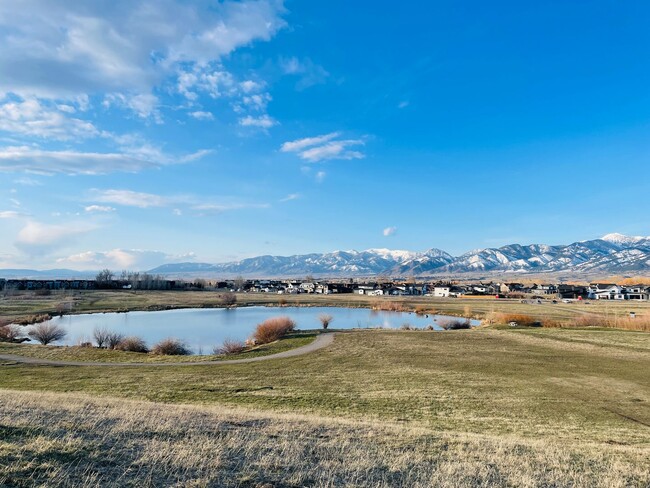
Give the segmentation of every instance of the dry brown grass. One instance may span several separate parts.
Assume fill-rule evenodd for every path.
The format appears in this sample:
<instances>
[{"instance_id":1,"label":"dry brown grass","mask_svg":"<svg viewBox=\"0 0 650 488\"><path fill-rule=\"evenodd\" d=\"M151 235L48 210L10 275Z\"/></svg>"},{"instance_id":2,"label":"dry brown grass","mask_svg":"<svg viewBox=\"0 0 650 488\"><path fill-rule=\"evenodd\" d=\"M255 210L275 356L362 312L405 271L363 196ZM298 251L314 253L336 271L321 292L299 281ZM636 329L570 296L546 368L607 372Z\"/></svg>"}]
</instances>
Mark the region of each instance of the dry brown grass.
<instances>
[{"instance_id":1,"label":"dry brown grass","mask_svg":"<svg viewBox=\"0 0 650 488\"><path fill-rule=\"evenodd\" d=\"M650 483L650 456L647 448L577 442L532 441L511 437L494 437L443 432L383 422L357 422L311 416L262 413L233 408L193 407L65 394L34 393L0 390L0 486L104 486L115 487L132 486L297 487L301 486L444 487L506 486L529 487L571 486L578 487L644 487Z\"/></svg>"},{"instance_id":2,"label":"dry brown grass","mask_svg":"<svg viewBox=\"0 0 650 488\"><path fill-rule=\"evenodd\" d=\"M48 314L33 314L31 315L25 316L17 319L12 322L16 324L25 326L27 325L38 324L50 320L52 317Z\"/></svg>"},{"instance_id":3,"label":"dry brown grass","mask_svg":"<svg viewBox=\"0 0 650 488\"><path fill-rule=\"evenodd\" d=\"M507 325L511 323L515 323L519 326L536 326L540 325L540 321L534 317L525 314L511 313L507 313L497 312L490 315L486 320L487 323L495 324L500 325Z\"/></svg>"},{"instance_id":4,"label":"dry brown grass","mask_svg":"<svg viewBox=\"0 0 650 488\"><path fill-rule=\"evenodd\" d=\"M396 301L388 301L380 300L373 303L372 308L373 310L386 311L402 312L407 310L406 304Z\"/></svg>"},{"instance_id":5,"label":"dry brown grass","mask_svg":"<svg viewBox=\"0 0 650 488\"><path fill-rule=\"evenodd\" d=\"M265 320L257 326L253 334L253 338L256 344L266 344L278 340L295 329L295 322L288 317L276 317Z\"/></svg>"},{"instance_id":6,"label":"dry brown grass","mask_svg":"<svg viewBox=\"0 0 650 488\"><path fill-rule=\"evenodd\" d=\"M568 327L594 327L613 328L633 331L650 332L650 316L637 316L636 318L611 316L600 316L584 315L562 325Z\"/></svg>"}]
</instances>

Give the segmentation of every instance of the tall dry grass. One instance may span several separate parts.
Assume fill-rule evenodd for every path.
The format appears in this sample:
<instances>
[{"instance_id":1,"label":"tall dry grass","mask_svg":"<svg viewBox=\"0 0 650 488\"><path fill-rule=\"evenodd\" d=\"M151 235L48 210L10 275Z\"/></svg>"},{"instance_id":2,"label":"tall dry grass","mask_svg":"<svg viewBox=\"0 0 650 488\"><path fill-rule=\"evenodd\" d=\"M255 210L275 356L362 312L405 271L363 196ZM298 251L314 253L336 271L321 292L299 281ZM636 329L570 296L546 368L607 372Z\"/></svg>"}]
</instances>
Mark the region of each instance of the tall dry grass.
<instances>
[{"instance_id":1,"label":"tall dry grass","mask_svg":"<svg viewBox=\"0 0 650 488\"><path fill-rule=\"evenodd\" d=\"M485 322L489 324L506 325L511 323L515 323L519 326L538 326L542 323L538 319L529 315L517 313L511 313L493 312L486 316Z\"/></svg>"},{"instance_id":2,"label":"tall dry grass","mask_svg":"<svg viewBox=\"0 0 650 488\"><path fill-rule=\"evenodd\" d=\"M372 310L385 311L389 311L400 312L407 311L403 303L395 301L389 301L379 300L374 302L372 306Z\"/></svg>"},{"instance_id":3,"label":"tall dry grass","mask_svg":"<svg viewBox=\"0 0 650 488\"><path fill-rule=\"evenodd\" d=\"M576 318L567 323L562 325L566 327L596 327L620 329L633 331L650 332L650 316L638 316L634 318L627 316L622 317L616 316L599 316L585 315Z\"/></svg>"},{"instance_id":4,"label":"tall dry grass","mask_svg":"<svg viewBox=\"0 0 650 488\"><path fill-rule=\"evenodd\" d=\"M429 487L515 486L520 487L646 487L650 482L650 458L647 446L627 446L546 440L529 440L513 437L493 437L431 431L424 428L380 422L356 422L311 416L265 413L219 407L192 407L75 395L0 390L0 486L156 487L160 486L263 487Z\"/></svg>"}]
</instances>

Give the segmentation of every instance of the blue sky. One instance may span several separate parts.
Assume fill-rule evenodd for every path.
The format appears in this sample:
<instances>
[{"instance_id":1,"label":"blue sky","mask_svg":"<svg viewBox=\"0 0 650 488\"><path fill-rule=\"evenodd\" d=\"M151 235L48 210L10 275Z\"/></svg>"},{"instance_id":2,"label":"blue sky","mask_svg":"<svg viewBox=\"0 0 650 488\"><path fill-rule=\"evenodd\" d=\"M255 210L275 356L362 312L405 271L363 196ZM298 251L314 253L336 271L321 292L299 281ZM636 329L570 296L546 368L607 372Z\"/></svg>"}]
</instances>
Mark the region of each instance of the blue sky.
<instances>
[{"instance_id":1,"label":"blue sky","mask_svg":"<svg viewBox=\"0 0 650 488\"><path fill-rule=\"evenodd\" d=\"M513 2L381 2L243 0L238 2L160 0L70 1L25 0L0 4L0 268L147 269L167 262L190 261L218 262L265 254L283 255L349 249L383 248L421 250L436 247L455 254L513 243L567 243L613 232L650 235L646 198L650 189L650 29L650 6L645 2Z\"/></svg>"}]
</instances>

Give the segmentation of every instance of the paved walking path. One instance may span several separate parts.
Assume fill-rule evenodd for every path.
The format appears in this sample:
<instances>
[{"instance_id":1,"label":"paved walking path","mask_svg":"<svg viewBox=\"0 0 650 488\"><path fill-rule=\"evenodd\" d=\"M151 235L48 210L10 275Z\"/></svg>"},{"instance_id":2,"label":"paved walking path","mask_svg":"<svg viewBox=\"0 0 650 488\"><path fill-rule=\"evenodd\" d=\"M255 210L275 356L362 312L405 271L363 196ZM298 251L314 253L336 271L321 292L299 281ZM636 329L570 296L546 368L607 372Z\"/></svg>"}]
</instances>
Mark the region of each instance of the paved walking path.
<instances>
[{"instance_id":1,"label":"paved walking path","mask_svg":"<svg viewBox=\"0 0 650 488\"><path fill-rule=\"evenodd\" d=\"M318 335L314 341L307 345L275 354L250 358L218 361L202 361L134 363L102 362L76 361L61 361L7 354L0 354L0 360L31 364L66 366L90 366L111 367L115 366L134 367L158 367L183 366L226 365L249 363L277 359L283 359L307 354L329 346L334 340L334 333L324 333Z\"/></svg>"}]
</instances>

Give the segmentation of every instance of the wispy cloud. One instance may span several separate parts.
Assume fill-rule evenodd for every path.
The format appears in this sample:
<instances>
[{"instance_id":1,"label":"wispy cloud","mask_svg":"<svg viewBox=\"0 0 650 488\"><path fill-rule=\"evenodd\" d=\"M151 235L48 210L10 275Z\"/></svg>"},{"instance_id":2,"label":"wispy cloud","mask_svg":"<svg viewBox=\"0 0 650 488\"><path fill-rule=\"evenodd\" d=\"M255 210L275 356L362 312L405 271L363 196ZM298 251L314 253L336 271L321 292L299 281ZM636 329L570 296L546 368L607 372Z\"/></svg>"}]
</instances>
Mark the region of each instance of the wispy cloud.
<instances>
[{"instance_id":1,"label":"wispy cloud","mask_svg":"<svg viewBox=\"0 0 650 488\"><path fill-rule=\"evenodd\" d=\"M264 129L268 129L278 124L279 123L268 115L263 115L258 117L252 116L247 116L239 119L239 124L244 127L255 127Z\"/></svg>"},{"instance_id":2,"label":"wispy cloud","mask_svg":"<svg viewBox=\"0 0 650 488\"><path fill-rule=\"evenodd\" d=\"M397 227L388 227L383 230L383 235L386 237L392 236L396 234L397 230Z\"/></svg>"},{"instance_id":3,"label":"wispy cloud","mask_svg":"<svg viewBox=\"0 0 650 488\"><path fill-rule=\"evenodd\" d=\"M16 211L0 211L0 219L16 219L24 217L26 217L26 214Z\"/></svg>"},{"instance_id":4,"label":"wispy cloud","mask_svg":"<svg viewBox=\"0 0 650 488\"><path fill-rule=\"evenodd\" d=\"M333 133L286 142L279 148L283 152L294 152L303 160L313 163L328 160L344 160L361 159L365 157L365 154L358 150L352 148L366 144L362 139L338 139L341 135L338 131Z\"/></svg>"},{"instance_id":5,"label":"wispy cloud","mask_svg":"<svg viewBox=\"0 0 650 488\"><path fill-rule=\"evenodd\" d=\"M0 147L0 172L13 172L26 171L44 175L60 173L69 174L105 174L115 172L124 172L133 173L148 169L154 169L162 166L187 162L195 160L206 155L210 151L199 151L195 153L175 158L150 147L143 147L126 149L122 152L90 152L70 150L48 150L36 148L30 146Z\"/></svg>"},{"instance_id":6,"label":"wispy cloud","mask_svg":"<svg viewBox=\"0 0 650 488\"><path fill-rule=\"evenodd\" d=\"M280 200L280 202L286 202L299 199L302 196L298 193L292 193L294 194L290 194Z\"/></svg>"},{"instance_id":7,"label":"wispy cloud","mask_svg":"<svg viewBox=\"0 0 650 488\"><path fill-rule=\"evenodd\" d=\"M165 196L156 194L117 189L100 190L95 189L90 192L89 198L93 201L103 203L108 203L128 207L134 207L143 209L168 207L173 208L172 213L177 216L183 215L182 207L200 214L214 214L233 210L263 208L267 208L271 205L264 203L254 203L225 201L206 201L206 198L195 195L177 195Z\"/></svg>"},{"instance_id":8,"label":"wispy cloud","mask_svg":"<svg viewBox=\"0 0 650 488\"><path fill-rule=\"evenodd\" d=\"M315 63L309 58L300 59L296 57L280 58L280 67L285 75L297 76L298 80L296 84L296 89L301 90L308 88L314 85L325 83L330 75L323 67Z\"/></svg>"},{"instance_id":9,"label":"wispy cloud","mask_svg":"<svg viewBox=\"0 0 650 488\"><path fill-rule=\"evenodd\" d=\"M105 213L114 212L116 209L112 207L108 206L92 205L84 207L84 211L88 213Z\"/></svg>"},{"instance_id":10,"label":"wispy cloud","mask_svg":"<svg viewBox=\"0 0 650 488\"><path fill-rule=\"evenodd\" d=\"M107 189L109 190L93 190L91 198L95 201L103 203L110 203L123 206L143 208L158 207L164 207L170 205L175 202L173 198L165 197L155 194L125 190Z\"/></svg>"},{"instance_id":11,"label":"wispy cloud","mask_svg":"<svg viewBox=\"0 0 650 488\"><path fill-rule=\"evenodd\" d=\"M314 137L309 137L287 142L282 145L280 150L283 152L298 152L306 148L313 146L321 145L330 141L333 139L337 138L341 135L339 131L323 135Z\"/></svg>"}]
</instances>

